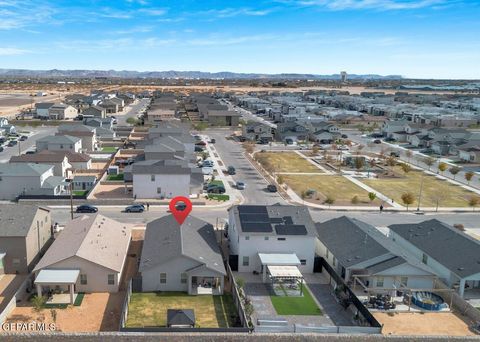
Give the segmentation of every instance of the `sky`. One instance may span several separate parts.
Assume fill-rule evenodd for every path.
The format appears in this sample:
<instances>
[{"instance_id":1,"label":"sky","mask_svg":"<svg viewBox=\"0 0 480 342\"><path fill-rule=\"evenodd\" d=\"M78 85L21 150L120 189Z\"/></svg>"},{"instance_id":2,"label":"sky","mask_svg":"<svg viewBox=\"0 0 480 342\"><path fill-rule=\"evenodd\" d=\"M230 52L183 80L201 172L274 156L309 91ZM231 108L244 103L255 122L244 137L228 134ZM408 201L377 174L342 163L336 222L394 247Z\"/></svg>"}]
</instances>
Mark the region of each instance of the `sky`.
<instances>
[{"instance_id":1,"label":"sky","mask_svg":"<svg viewBox=\"0 0 480 342\"><path fill-rule=\"evenodd\" d=\"M175 70L251 72L258 73L291 73L336 74L343 70L353 74L401 75L412 78L447 78L480 79L480 0L209 0L119 0L113 1L91 0L0 0L0 68L39 69L81 69L154 71Z\"/></svg>"}]
</instances>

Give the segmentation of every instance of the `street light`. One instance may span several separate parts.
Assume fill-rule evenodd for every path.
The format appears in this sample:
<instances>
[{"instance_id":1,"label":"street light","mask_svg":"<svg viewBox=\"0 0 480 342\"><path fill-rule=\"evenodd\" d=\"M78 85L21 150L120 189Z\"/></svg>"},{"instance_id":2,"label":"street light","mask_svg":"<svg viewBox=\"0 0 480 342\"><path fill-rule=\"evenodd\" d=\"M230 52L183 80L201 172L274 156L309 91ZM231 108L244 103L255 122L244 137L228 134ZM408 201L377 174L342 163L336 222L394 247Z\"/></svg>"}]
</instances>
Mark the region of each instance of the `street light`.
<instances>
[{"instance_id":1,"label":"street light","mask_svg":"<svg viewBox=\"0 0 480 342\"><path fill-rule=\"evenodd\" d=\"M421 179L419 195L418 202L417 211L420 211L420 207L422 194L424 179L424 173L422 170L422 175Z\"/></svg>"}]
</instances>

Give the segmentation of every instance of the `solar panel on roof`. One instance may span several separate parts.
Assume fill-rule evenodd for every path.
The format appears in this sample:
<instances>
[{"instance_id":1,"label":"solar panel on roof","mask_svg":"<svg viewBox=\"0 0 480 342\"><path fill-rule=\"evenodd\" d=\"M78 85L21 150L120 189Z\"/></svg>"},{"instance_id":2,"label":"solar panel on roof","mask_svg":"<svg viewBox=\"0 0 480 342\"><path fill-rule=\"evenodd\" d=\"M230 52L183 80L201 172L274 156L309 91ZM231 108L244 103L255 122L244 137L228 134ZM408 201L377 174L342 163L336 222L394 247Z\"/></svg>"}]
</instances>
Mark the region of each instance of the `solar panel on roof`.
<instances>
[{"instance_id":1,"label":"solar panel on roof","mask_svg":"<svg viewBox=\"0 0 480 342\"><path fill-rule=\"evenodd\" d=\"M285 223L285 224L290 225L294 224L293 223L292 217L290 216L287 216L283 217L283 219Z\"/></svg>"},{"instance_id":2,"label":"solar panel on roof","mask_svg":"<svg viewBox=\"0 0 480 342\"><path fill-rule=\"evenodd\" d=\"M242 223L242 231L245 232L271 232L273 231L272 227L270 223L262 222L250 222L248 223Z\"/></svg>"},{"instance_id":3,"label":"solar panel on roof","mask_svg":"<svg viewBox=\"0 0 480 342\"><path fill-rule=\"evenodd\" d=\"M263 213L267 215L267 210L265 206L240 206L238 207L239 213L247 213L256 214Z\"/></svg>"},{"instance_id":4,"label":"solar panel on roof","mask_svg":"<svg viewBox=\"0 0 480 342\"><path fill-rule=\"evenodd\" d=\"M241 223L243 224L245 222L270 222L268 215L264 214L255 214L247 213L243 213L239 215Z\"/></svg>"},{"instance_id":5,"label":"solar panel on roof","mask_svg":"<svg viewBox=\"0 0 480 342\"><path fill-rule=\"evenodd\" d=\"M270 218L270 222L273 223L283 223L283 219L281 218Z\"/></svg>"},{"instance_id":6,"label":"solar panel on roof","mask_svg":"<svg viewBox=\"0 0 480 342\"><path fill-rule=\"evenodd\" d=\"M307 230L305 226L303 225L275 225L275 230L278 235L307 235Z\"/></svg>"}]
</instances>

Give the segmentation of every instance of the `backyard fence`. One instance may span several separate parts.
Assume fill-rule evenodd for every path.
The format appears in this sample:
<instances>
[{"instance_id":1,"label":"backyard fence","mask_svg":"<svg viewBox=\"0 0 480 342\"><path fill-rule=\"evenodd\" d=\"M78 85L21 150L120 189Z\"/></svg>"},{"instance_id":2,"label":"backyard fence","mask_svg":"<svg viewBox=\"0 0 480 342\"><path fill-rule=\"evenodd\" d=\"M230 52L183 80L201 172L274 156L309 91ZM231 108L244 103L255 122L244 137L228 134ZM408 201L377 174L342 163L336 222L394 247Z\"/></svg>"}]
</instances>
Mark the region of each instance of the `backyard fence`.
<instances>
[{"instance_id":1,"label":"backyard fence","mask_svg":"<svg viewBox=\"0 0 480 342\"><path fill-rule=\"evenodd\" d=\"M377 320L363 304L354 293L349 286L347 286L343 280L335 271L326 261L323 257L317 257L322 268L326 270L327 272L335 282L337 287L342 286L345 293L347 293L352 303L363 317L370 325L371 327L380 329L379 330L380 333L382 326Z\"/></svg>"},{"instance_id":2,"label":"backyard fence","mask_svg":"<svg viewBox=\"0 0 480 342\"><path fill-rule=\"evenodd\" d=\"M0 314L0 324L3 324L6 320L7 318L10 314L16 307L17 302L21 301L25 299L29 293L27 293L27 289L29 284L31 284L32 280L28 276L22 283L17 290Z\"/></svg>"},{"instance_id":3,"label":"backyard fence","mask_svg":"<svg viewBox=\"0 0 480 342\"><path fill-rule=\"evenodd\" d=\"M125 325L128 318L128 307L129 305L132 292L132 281L130 278L130 280L127 287L126 294L122 307L120 322L120 331L125 328Z\"/></svg>"},{"instance_id":4,"label":"backyard fence","mask_svg":"<svg viewBox=\"0 0 480 342\"><path fill-rule=\"evenodd\" d=\"M450 302L453 308L462 314L468 317L472 320L476 322L480 322L480 310L476 308L466 301L457 293L453 291L437 291L433 290L432 292L438 295L443 298L446 302ZM448 286L439 280L435 281L435 289L441 290L450 289Z\"/></svg>"},{"instance_id":5,"label":"backyard fence","mask_svg":"<svg viewBox=\"0 0 480 342\"><path fill-rule=\"evenodd\" d=\"M226 264L227 276L229 281L231 285L231 289L233 300L238 312L238 316L239 316L243 327L248 327L249 325L249 320L248 320L245 312L245 308L241 299L240 294L238 289L231 269L229 264L227 262Z\"/></svg>"}]
</instances>

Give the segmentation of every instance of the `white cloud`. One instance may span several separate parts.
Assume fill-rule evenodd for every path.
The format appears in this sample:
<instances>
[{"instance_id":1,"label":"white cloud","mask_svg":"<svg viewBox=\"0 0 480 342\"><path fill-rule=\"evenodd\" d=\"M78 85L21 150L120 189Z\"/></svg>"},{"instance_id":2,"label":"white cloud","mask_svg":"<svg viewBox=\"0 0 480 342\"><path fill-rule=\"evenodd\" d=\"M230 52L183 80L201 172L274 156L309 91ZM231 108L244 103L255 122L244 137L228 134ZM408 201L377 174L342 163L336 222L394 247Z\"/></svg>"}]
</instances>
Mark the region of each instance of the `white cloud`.
<instances>
[{"instance_id":1,"label":"white cloud","mask_svg":"<svg viewBox=\"0 0 480 342\"><path fill-rule=\"evenodd\" d=\"M147 15L154 16L162 16L166 14L168 12L167 9L159 8L142 8L137 11L139 12Z\"/></svg>"},{"instance_id":2,"label":"white cloud","mask_svg":"<svg viewBox=\"0 0 480 342\"><path fill-rule=\"evenodd\" d=\"M216 17L219 18L226 18L238 16L264 16L269 14L275 10L273 9L267 9L259 10L261 9L241 8L226 8L222 9L213 9L196 13L196 14Z\"/></svg>"},{"instance_id":3,"label":"white cloud","mask_svg":"<svg viewBox=\"0 0 480 342\"><path fill-rule=\"evenodd\" d=\"M317 6L332 10L359 10L364 9L387 10L408 10L432 7L448 4L447 0L275 0L277 2L302 6ZM459 2L456 0L451 0L448 2Z\"/></svg>"},{"instance_id":4,"label":"white cloud","mask_svg":"<svg viewBox=\"0 0 480 342\"><path fill-rule=\"evenodd\" d=\"M7 47L0 47L0 56L7 56L18 55L22 55L27 53L30 52L30 51L22 49Z\"/></svg>"}]
</instances>

